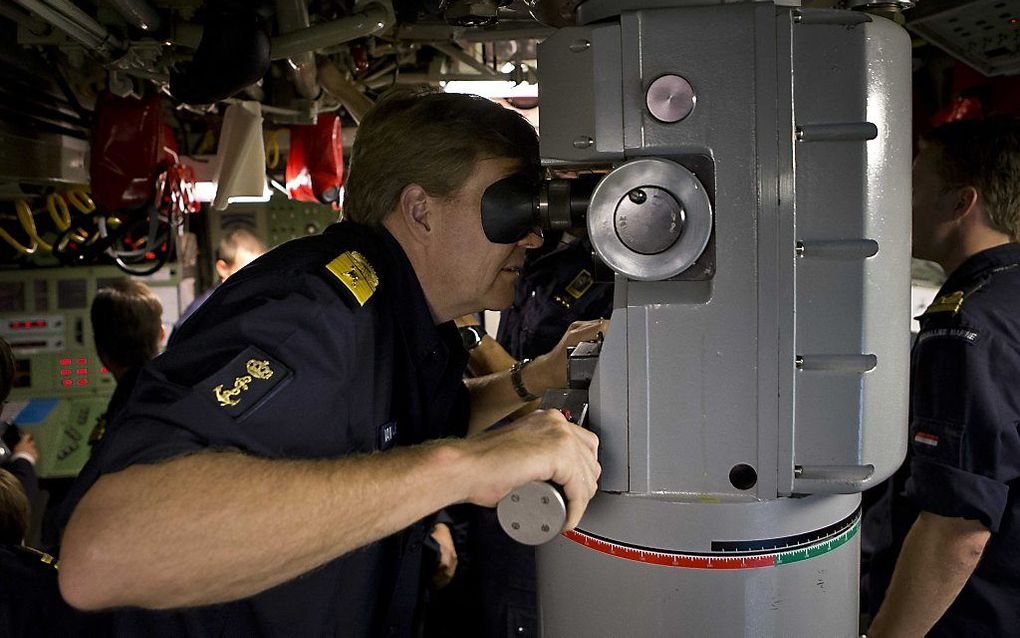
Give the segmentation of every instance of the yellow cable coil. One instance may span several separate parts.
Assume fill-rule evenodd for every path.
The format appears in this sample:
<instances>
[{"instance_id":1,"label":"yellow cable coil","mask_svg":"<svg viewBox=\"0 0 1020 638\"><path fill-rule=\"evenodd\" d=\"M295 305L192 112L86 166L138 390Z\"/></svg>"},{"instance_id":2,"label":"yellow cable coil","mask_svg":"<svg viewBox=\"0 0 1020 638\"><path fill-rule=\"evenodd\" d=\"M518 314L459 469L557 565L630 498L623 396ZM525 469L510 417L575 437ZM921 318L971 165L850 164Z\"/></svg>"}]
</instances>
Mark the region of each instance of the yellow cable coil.
<instances>
[{"instance_id":1,"label":"yellow cable coil","mask_svg":"<svg viewBox=\"0 0 1020 638\"><path fill-rule=\"evenodd\" d=\"M68 230L71 224L71 218L67 204L63 196L57 193L51 193L47 198L47 208L51 218L59 231L62 233ZM69 241L73 240L84 244L88 239L88 231L80 227L75 232L68 234L61 242L59 247L62 251ZM79 210L83 210L84 206L76 206ZM86 193L85 197L91 202ZM95 209L94 203L91 210Z\"/></svg>"},{"instance_id":2,"label":"yellow cable coil","mask_svg":"<svg viewBox=\"0 0 1020 638\"><path fill-rule=\"evenodd\" d=\"M32 211L26 200L20 199L16 201L17 215L20 223L26 233L41 250L47 252L52 252L52 245L45 241L39 236Z\"/></svg>"},{"instance_id":3,"label":"yellow cable coil","mask_svg":"<svg viewBox=\"0 0 1020 638\"><path fill-rule=\"evenodd\" d=\"M30 246L24 246L10 235L7 231L0 227L0 239L2 239L11 246L14 250L23 255L27 255L34 254L38 248L37 242L33 239ZM19 220L20 218L20 211L19 213Z\"/></svg>"},{"instance_id":4,"label":"yellow cable coil","mask_svg":"<svg viewBox=\"0 0 1020 638\"><path fill-rule=\"evenodd\" d=\"M280 148L276 130L267 130L265 133L266 138L265 149L266 164L268 169L275 170L279 164L280 158Z\"/></svg>"},{"instance_id":5,"label":"yellow cable coil","mask_svg":"<svg viewBox=\"0 0 1020 638\"><path fill-rule=\"evenodd\" d=\"M64 195L70 203L82 213L87 215L95 212L96 206L90 195L86 187L75 187L65 192Z\"/></svg>"}]
</instances>

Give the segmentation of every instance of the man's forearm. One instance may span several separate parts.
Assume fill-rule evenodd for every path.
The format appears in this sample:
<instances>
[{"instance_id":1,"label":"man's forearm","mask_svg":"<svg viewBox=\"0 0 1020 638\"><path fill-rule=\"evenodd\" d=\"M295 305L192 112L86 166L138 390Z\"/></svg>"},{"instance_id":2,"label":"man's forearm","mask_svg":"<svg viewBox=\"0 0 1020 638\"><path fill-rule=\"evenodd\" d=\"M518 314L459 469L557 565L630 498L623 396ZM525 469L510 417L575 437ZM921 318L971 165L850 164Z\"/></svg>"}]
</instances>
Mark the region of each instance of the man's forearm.
<instances>
[{"instance_id":1,"label":"man's forearm","mask_svg":"<svg viewBox=\"0 0 1020 638\"><path fill-rule=\"evenodd\" d=\"M873 638L891 637L924 636L945 612L955 599L975 569L990 534L978 521L942 517L923 511L905 539L885 600L868 633Z\"/></svg>"},{"instance_id":2,"label":"man's forearm","mask_svg":"<svg viewBox=\"0 0 1020 638\"><path fill-rule=\"evenodd\" d=\"M59 584L64 595L75 606L92 609L126 605L164 608L221 602L249 596L291 579L360 546L386 536L443 507L466 498L464 467L457 452L442 443L336 460L296 461L266 460L233 453L199 453L152 465L140 465L100 478L77 507L64 536Z\"/></svg>"},{"instance_id":3,"label":"man's forearm","mask_svg":"<svg viewBox=\"0 0 1020 638\"><path fill-rule=\"evenodd\" d=\"M492 337L485 335L477 347L470 351L468 366L471 373L477 377L483 376L507 370L516 362L515 358L511 355Z\"/></svg>"},{"instance_id":4,"label":"man's forearm","mask_svg":"<svg viewBox=\"0 0 1020 638\"><path fill-rule=\"evenodd\" d=\"M513 386L509 369L489 375L464 381L471 394L471 414L468 431L470 435L483 431L500 420L528 404L517 393ZM547 357L540 357L522 370L522 380L526 389L530 392L540 395L555 385L555 376L549 368L555 363ZM539 403L533 400L534 408Z\"/></svg>"}]
</instances>

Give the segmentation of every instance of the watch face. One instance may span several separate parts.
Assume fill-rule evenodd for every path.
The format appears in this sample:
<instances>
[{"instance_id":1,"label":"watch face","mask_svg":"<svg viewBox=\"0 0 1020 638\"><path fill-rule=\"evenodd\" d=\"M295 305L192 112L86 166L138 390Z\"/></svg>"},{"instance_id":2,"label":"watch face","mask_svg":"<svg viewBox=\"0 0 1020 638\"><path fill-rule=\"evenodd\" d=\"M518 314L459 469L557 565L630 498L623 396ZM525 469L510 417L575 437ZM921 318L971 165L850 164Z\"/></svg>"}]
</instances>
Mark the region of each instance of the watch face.
<instances>
[{"instance_id":1,"label":"watch face","mask_svg":"<svg viewBox=\"0 0 1020 638\"><path fill-rule=\"evenodd\" d=\"M482 335L478 328L473 326L465 326L460 328L460 333L462 340L462 342L466 350L471 350L479 345L482 337Z\"/></svg>"}]
</instances>

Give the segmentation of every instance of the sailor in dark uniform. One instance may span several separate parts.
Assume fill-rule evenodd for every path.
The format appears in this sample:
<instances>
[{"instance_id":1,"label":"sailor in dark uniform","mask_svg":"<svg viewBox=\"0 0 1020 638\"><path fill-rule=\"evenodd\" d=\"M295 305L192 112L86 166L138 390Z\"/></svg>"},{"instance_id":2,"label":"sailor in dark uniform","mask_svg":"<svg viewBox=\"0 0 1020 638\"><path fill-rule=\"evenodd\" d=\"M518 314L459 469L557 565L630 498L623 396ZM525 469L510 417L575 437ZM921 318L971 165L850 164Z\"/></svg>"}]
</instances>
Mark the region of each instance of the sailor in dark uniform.
<instances>
[{"instance_id":1,"label":"sailor in dark uniform","mask_svg":"<svg viewBox=\"0 0 1020 638\"><path fill-rule=\"evenodd\" d=\"M611 282L597 281L591 244L585 237L576 237L560 232L549 233L542 248L528 253L522 275L516 286L513 306L502 313L497 337L497 341L517 360L533 358L549 351L556 345L573 322L609 318L612 312L613 286Z\"/></svg>"},{"instance_id":2,"label":"sailor in dark uniform","mask_svg":"<svg viewBox=\"0 0 1020 638\"><path fill-rule=\"evenodd\" d=\"M1015 121L958 122L934 131L916 160L914 170L914 255L939 262L950 276L934 301L920 319L922 325L912 352L909 446L907 461L891 481L875 512L888 518L887 546L873 557L869 578L872 611L881 605L868 636L1020 636L1020 390L1020 148L1020 126Z\"/></svg>"},{"instance_id":3,"label":"sailor in dark uniform","mask_svg":"<svg viewBox=\"0 0 1020 638\"><path fill-rule=\"evenodd\" d=\"M537 141L530 126L517 115L478 97L402 91L383 99L361 124L346 188L345 223L274 249L225 282L173 337L166 352L141 370L131 399L108 432L98 458L101 475L76 508L62 542L61 590L72 604L84 608L128 607L113 613L115 633L123 635L403 636L413 634L422 581L421 550L433 512L459 501L492 506L515 486L534 479L561 482L569 499L569 526L575 525L594 490L598 474L595 436L545 410L495 433L476 434L522 404L517 385L536 393L565 381L565 372L553 366L561 353L467 388L462 380L466 356L452 319L465 313L509 305L525 251L539 242L529 227L521 228L516 243L490 243L482 230L480 201L487 186L517 171L537 170Z\"/></svg>"}]
</instances>

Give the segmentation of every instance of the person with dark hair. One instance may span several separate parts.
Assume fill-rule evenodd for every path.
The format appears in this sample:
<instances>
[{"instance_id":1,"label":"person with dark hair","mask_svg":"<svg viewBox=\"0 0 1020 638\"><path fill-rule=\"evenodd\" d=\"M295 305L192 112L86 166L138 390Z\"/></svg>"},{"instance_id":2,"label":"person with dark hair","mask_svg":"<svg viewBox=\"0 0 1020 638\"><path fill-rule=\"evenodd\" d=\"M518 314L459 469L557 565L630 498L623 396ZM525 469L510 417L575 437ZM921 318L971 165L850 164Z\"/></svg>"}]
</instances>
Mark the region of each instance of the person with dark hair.
<instances>
[{"instance_id":1,"label":"person with dark hair","mask_svg":"<svg viewBox=\"0 0 1020 638\"><path fill-rule=\"evenodd\" d=\"M221 283L266 252L265 243L249 230L243 227L237 226L225 230L221 237L216 250L216 258L214 266ZM213 286L206 290L192 301L182 313L174 325L174 331L188 319L213 293L218 286Z\"/></svg>"},{"instance_id":2,"label":"person with dark hair","mask_svg":"<svg viewBox=\"0 0 1020 638\"><path fill-rule=\"evenodd\" d=\"M142 366L157 356L165 332L162 323L162 305L159 299L147 285L134 279L122 278L98 290L89 309L96 352L117 383L105 412L99 419L89 438L92 451L89 459L60 503L51 507L50 516L44 523L43 547L59 556L61 535L79 501L99 475L98 454L108 429L128 401Z\"/></svg>"},{"instance_id":3,"label":"person with dark hair","mask_svg":"<svg viewBox=\"0 0 1020 638\"><path fill-rule=\"evenodd\" d=\"M1020 394L1020 221L1020 122L1013 120L963 121L940 127L927 136L913 165L913 255L939 263L949 276L935 300L921 317L921 328L912 350L909 446L906 462L888 484L883 498L872 509L864 524L885 519L887 544L872 556L867 585L874 618L868 636L1007 636L1020 632Z\"/></svg>"},{"instance_id":4,"label":"person with dark hair","mask_svg":"<svg viewBox=\"0 0 1020 638\"><path fill-rule=\"evenodd\" d=\"M129 402L110 429L97 456L100 475L78 505L63 537L60 582L65 599L82 609L115 608L113 635L413 635L422 593L422 546L436 511L462 501L492 507L515 487L535 479L560 483L568 499L567 528L574 528L598 488L597 438L554 411L539 411L495 432L484 429L524 404L524 397L566 384L565 341L534 362L464 384L466 358L454 317L509 305L526 250L540 243L535 230L524 225L513 243L493 243L483 232L481 200L487 188L503 178L538 167L538 140L531 126L518 115L479 97L399 90L383 97L361 123L348 174L345 221L279 246L234 275L174 334L166 351L143 368Z\"/></svg>"},{"instance_id":5,"label":"person with dark hair","mask_svg":"<svg viewBox=\"0 0 1020 638\"><path fill-rule=\"evenodd\" d=\"M142 282L124 277L98 290L90 309L90 316L96 350L103 364L120 384L127 375L139 368L158 354L164 333L161 321L163 309L159 298Z\"/></svg>"}]
</instances>

